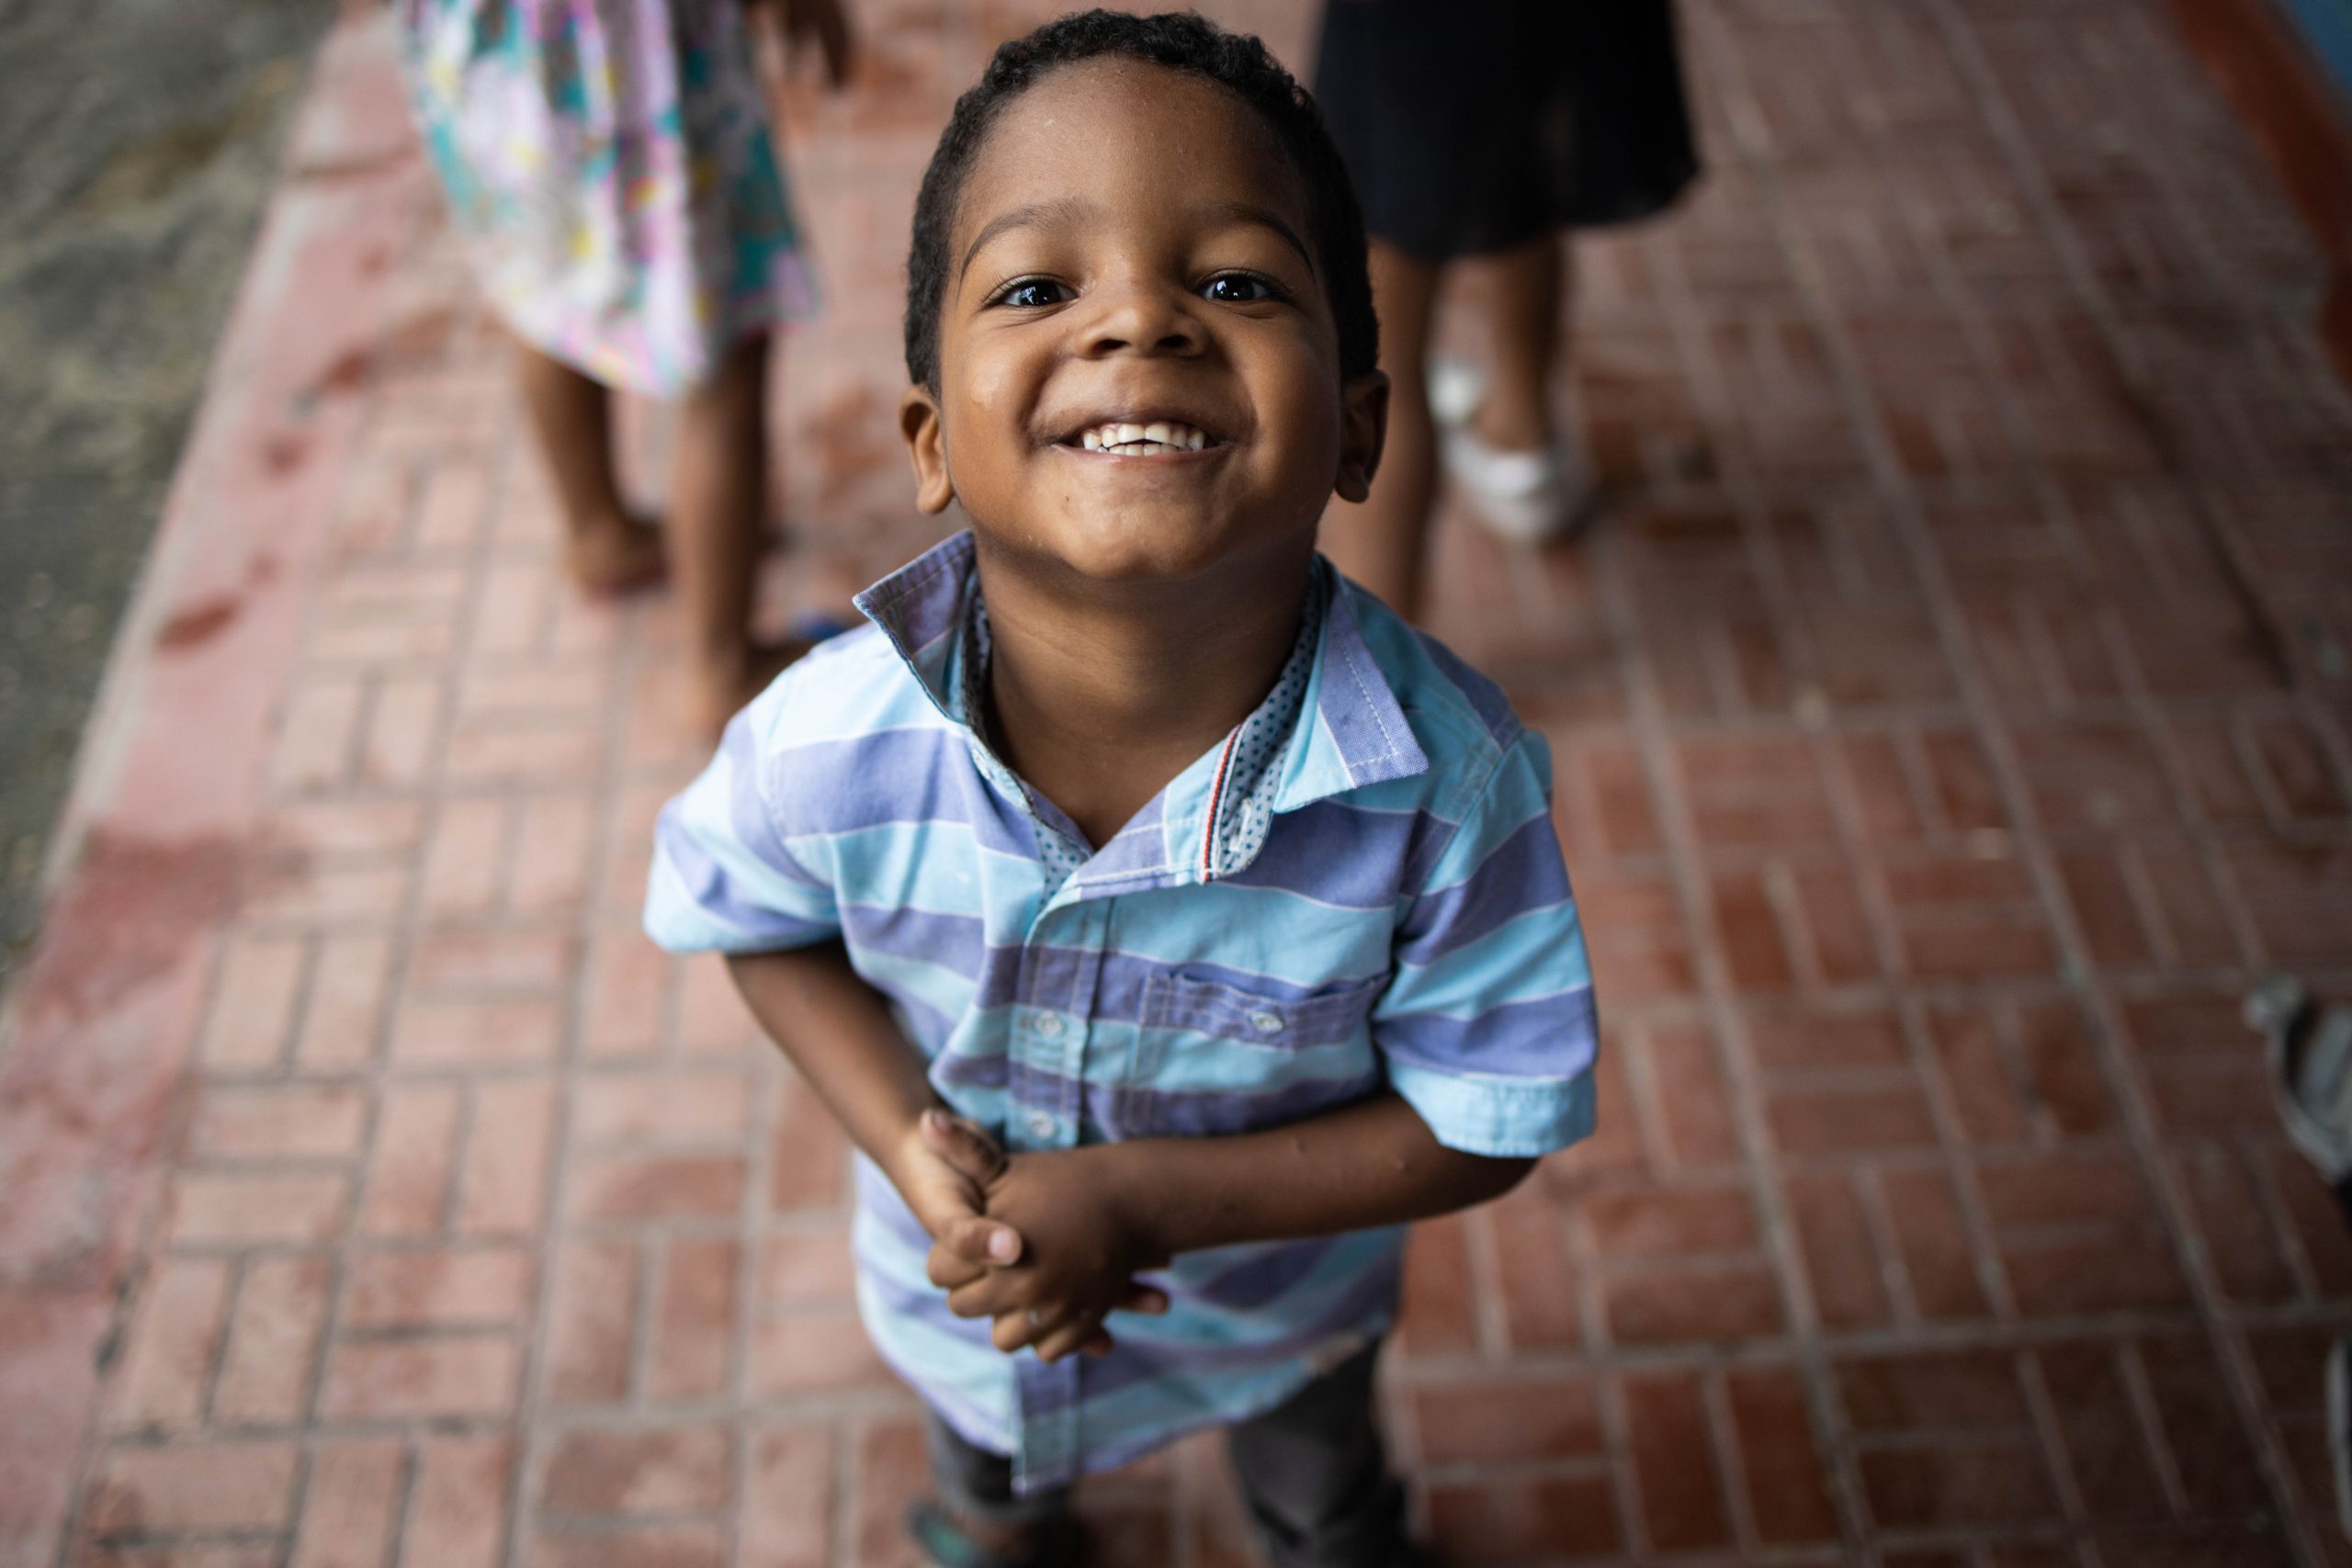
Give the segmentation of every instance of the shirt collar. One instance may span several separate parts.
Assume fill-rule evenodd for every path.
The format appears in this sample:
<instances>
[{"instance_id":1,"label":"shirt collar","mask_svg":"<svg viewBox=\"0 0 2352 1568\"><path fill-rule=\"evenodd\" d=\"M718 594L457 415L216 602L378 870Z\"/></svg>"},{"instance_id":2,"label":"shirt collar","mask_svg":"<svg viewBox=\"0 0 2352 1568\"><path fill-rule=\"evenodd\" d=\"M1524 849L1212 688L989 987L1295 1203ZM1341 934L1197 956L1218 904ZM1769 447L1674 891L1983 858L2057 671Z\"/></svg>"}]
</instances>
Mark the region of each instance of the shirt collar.
<instances>
[{"instance_id":1,"label":"shirt collar","mask_svg":"<svg viewBox=\"0 0 2352 1568\"><path fill-rule=\"evenodd\" d=\"M1315 568L1326 599L1313 668L1297 722L1301 730L1286 750L1272 808L1288 812L1335 794L1426 772L1430 764L1385 673L1372 652L1357 613L1358 592L1319 555ZM969 531L960 532L855 596L854 605L881 629L944 718L970 732L961 682L962 629L977 589L974 540Z\"/></svg>"}]
</instances>

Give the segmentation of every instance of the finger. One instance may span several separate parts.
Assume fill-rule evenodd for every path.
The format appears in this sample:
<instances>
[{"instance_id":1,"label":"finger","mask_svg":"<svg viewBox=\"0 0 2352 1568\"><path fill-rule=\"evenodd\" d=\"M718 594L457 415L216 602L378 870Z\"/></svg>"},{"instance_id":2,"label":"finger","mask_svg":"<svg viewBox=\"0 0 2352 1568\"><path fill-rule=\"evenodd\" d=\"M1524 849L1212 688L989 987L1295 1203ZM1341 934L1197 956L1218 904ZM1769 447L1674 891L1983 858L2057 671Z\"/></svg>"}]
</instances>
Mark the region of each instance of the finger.
<instances>
[{"instance_id":1,"label":"finger","mask_svg":"<svg viewBox=\"0 0 2352 1568\"><path fill-rule=\"evenodd\" d=\"M998 1315L991 1329L991 1341L999 1350L1010 1353L1030 1345L1037 1331L1024 1312L1013 1311Z\"/></svg>"},{"instance_id":2,"label":"finger","mask_svg":"<svg viewBox=\"0 0 2352 1568\"><path fill-rule=\"evenodd\" d=\"M1114 1348L1114 1337L1104 1328L1098 1325L1091 1336L1080 1346L1080 1351L1089 1357L1097 1359L1109 1355Z\"/></svg>"},{"instance_id":3,"label":"finger","mask_svg":"<svg viewBox=\"0 0 2352 1568\"><path fill-rule=\"evenodd\" d=\"M1052 1363L1076 1352L1099 1331L1099 1320L1082 1316L1065 1324L1046 1334L1036 1344L1036 1353L1042 1360Z\"/></svg>"},{"instance_id":4,"label":"finger","mask_svg":"<svg viewBox=\"0 0 2352 1568\"><path fill-rule=\"evenodd\" d=\"M1009 1299L1002 1282L990 1276L950 1290L947 1300L951 1312L967 1318L992 1317L1019 1311Z\"/></svg>"},{"instance_id":5,"label":"finger","mask_svg":"<svg viewBox=\"0 0 2352 1568\"><path fill-rule=\"evenodd\" d=\"M1002 1172L1007 1159L1001 1146L975 1123L934 1108L924 1111L920 1120L920 1132L926 1147L967 1179L986 1185Z\"/></svg>"},{"instance_id":6,"label":"finger","mask_svg":"<svg viewBox=\"0 0 2352 1568\"><path fill-rule=\"evenodd\" d=\"M945 1246L934 1245L926 1258L926 1275L933 1285L951 1291L985 1279L989 1271L985 1265L974 1263Z\"/></svg>"},{"instance_id":7,"label":"finger","mask_svg":"<svg viewBox=\"0 0 2352 1568\"><path fill-rule=\"evenodd\" d=\"M1150 1315L1163 1315L1170 1310L1170 1298L1164 1291L1150 1286L1132 1282L1118 1304L1118 1309Z\"/></svg>"},{"instance_id":8,"label":"finger","mask_svg":"<svg viewBox=\"0 0 2352 1568\"><path fill-rule=\"evenodd\" d=\"M1010 1226L975 1214L950 1221L939 1238L939 1244L967 1262L984 1267L1010 1265L1018 1261L1023 1249L1021 1235Z\"/></svg>"}]
</instances>

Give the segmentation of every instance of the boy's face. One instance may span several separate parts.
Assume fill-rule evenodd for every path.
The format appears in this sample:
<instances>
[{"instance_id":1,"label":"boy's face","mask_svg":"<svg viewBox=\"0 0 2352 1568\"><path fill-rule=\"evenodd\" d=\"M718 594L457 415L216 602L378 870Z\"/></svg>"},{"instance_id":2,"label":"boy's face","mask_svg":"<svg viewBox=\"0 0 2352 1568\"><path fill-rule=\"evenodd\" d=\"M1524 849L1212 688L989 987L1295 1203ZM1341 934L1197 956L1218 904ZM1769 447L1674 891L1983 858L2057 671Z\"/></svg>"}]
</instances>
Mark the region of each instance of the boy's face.
<instances>
[{"instance_id":1,"label":"boy's face","mask_svg":"<svg viewBox=\"0 0 2352 1568\"><path fill-rule=\"evenodd\" d=\"M1243 103L1210 81L1140 62L1093 61L1056 72L1006 107L971 167L954 222L940 321L940 392L910 389L900 410L926 511L957 499L989 545L1102 581L1176 580L1254 559L1302 558L1329 495L1362 501L1380 450L1387 381L1375 371L1342 384L1335 324L1311 242L1306 195L1269 130Z\"/></svg>"}]
</instances>

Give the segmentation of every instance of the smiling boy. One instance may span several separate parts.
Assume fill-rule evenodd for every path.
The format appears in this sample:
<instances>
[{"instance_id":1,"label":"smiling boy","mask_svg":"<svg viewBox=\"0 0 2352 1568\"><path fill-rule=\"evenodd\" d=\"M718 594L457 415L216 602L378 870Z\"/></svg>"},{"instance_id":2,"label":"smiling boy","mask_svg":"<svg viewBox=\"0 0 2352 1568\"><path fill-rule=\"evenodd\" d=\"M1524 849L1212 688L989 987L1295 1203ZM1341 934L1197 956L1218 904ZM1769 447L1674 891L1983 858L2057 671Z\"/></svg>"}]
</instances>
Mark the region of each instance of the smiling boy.
<instances>
[{"instance_id":1,"label":"smiling boy","mask_svg":"<svg viewBox=\"0 0 2352 1568\"><path fill-rule=\"evenodd\" d=\"M1069 1562L1069 1484L1205 1425L1226 1426L1254 1519L1282 1568L1417 1562L1373 1420L1373 1358L1394 1316L1404 1223L1491 1200L1591 1127L1595 1025L1584 943L1549 815L1549 757L1491 684L1334 573L1314 550L1325 503L1363 497L1379 457L1385 405L1359 216L1312 104L1258 43L1191 17L1069 17L1004 47L957 107L922 186L910 265L904 430L926 511L959 503L972 526L860 596L873 626L820 648L736 719L712 765L663 812L646 926L673 951L724 951L748 1003L861 1149L855 1245L862 1314L879 1348L929 1404L942 1508L915 1516L923 1549L955 1568Z\"/></svg>"}]
</instances>

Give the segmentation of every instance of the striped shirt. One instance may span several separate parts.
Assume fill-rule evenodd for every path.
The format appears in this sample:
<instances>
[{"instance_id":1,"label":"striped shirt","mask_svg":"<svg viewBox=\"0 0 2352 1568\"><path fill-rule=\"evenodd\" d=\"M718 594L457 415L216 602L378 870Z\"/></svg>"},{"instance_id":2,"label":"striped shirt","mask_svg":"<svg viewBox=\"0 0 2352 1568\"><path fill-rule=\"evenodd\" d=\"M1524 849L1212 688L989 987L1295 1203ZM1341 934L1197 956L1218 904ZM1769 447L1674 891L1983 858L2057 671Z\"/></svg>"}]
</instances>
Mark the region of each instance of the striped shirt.
<instances>
[{"instance_id":1,"label":"striped shirt","mask_svg":"<svg viewBox=\"0 0 2352 1568\"><path fill-rule=\"evenodd\" d=\"M1450 1147L1492 1156L1540 1156L1580 1139L1592 1126L1595 1018L1586 949L1549 811L1549 751L1515 719L1496 686L1317 560L1307 631L1267 701L1099 848L1000 761L975 727L973 660L985 657L970 536L957 535L858 597L873 626L820 646L736 718L711 764L661 815L646 930L671 951L762 952L838 939L924 1056L940 1097L1018 1152L1144 1137L1222 1135L1276 1126L1393 1089ZM1165 1317L1115 1314L1112 1355L1048 1364L990 1347L988 1322L956 1318L923 1272L930 1240L885 1178L861 1157L854 1238L861 1314L881 1354L967 1440L1012 1458L1024 1493L1130 1461L1191 1429L1266 1411L1387 1328L1395 1310L1403 1229L1189 1252L1151 1278L1172 1300Z\"/></svg>"}]
</instances>

